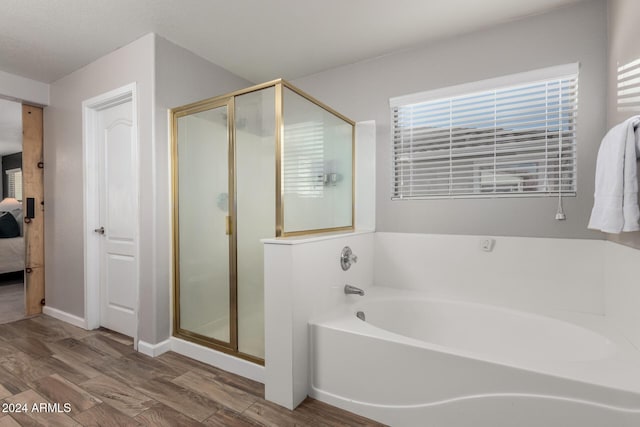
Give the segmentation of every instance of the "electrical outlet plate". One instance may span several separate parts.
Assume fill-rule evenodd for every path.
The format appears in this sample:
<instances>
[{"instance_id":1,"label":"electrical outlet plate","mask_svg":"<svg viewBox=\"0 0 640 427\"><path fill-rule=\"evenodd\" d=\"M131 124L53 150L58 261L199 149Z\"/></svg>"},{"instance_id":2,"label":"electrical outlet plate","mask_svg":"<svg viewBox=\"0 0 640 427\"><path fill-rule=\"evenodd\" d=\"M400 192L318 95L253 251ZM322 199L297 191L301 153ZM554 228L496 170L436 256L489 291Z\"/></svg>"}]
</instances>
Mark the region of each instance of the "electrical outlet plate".
<instances>
[{"instance_id":1,"label":"electrical outlet plate","mask_svg":"<svg viewBox=\"0 0 640 427\"><path fill-rule=\"evenodd\" d=\"M486 252L490 252L493 250L495 243L495 239L489 238L485 238L480 241L480 249Z\"/></svg>"}]
</instances>

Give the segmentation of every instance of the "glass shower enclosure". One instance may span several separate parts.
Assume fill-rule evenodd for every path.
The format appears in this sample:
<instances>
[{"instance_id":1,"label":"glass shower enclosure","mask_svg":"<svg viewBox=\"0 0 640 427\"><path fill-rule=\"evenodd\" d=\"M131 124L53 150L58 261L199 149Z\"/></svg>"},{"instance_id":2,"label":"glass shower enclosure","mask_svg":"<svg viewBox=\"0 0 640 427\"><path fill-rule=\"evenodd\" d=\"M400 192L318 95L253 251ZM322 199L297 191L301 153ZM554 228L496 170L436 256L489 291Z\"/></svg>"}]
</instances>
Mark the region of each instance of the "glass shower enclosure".
<instances>
[{"instance_id":1,"label":"glass shower enclosure","mask_svg":"<svg viewBox=\"0 0 640 427\"><path fill-rule=\"evenodd\" d=\"M174 248L174 335L260 364L264 364L264 326L263 239L332 231L351 231L354 224L354 122L283 80L277 80L243 90L172 109L173 224Z\"/></svg>"}]
</instances>

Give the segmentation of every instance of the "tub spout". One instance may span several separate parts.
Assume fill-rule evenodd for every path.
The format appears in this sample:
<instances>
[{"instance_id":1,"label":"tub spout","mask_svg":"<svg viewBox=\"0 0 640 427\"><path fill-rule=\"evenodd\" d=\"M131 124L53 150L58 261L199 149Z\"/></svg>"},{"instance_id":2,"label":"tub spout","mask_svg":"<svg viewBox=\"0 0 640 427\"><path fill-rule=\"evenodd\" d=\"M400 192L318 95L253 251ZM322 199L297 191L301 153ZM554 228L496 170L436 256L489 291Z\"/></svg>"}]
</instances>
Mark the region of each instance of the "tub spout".
<instances>
[{"instance_id":1,"label":"tub spout","mask_svg":"<svg viewBox=\"0 0 640 427\"><path fill-rule=\"evenodd\" d=\"M344 290L345 294L350 295L348 294L353 294L361 296L364 296L365 292L361 289L357 287L346 284L344 288Z\"/></svg>"}]
</instances>

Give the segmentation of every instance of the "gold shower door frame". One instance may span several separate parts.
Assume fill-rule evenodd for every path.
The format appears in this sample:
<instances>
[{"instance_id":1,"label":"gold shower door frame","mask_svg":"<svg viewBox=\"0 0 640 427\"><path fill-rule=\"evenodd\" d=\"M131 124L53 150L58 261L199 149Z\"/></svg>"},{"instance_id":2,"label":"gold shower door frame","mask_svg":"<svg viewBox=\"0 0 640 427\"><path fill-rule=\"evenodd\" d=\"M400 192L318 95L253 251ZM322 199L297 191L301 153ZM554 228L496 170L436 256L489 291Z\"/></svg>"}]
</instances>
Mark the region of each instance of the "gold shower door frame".
<instances>
[{"instance_id":1,"label":"gold shower door frame","mask_svg":"<svg viewBox=\"0 0 640 427\"><path fill-rule=\"evenodd\" d=\"M237 219L235 165L235 97L275 86L275 126L276 192L275 208L276 212L275 237L285 237L328 232L347 231L354 231L355 212L355 122L282 79L272 81L179 107L170 110L171 127L173 230L173 269L174 273L173 288L173 335L264 366L264 359L238 351L237 250ZM178 118L224 106L227 107L228 162L229 206L230 217L227 223L229 235L230 338L228 343L180 328L180 272L179 219L178 144ZM347 226L289 232L284 231L284 204L282 178L282 140L284 132L284 118L283 91L285 87L346 122L352 126L352 188L351 225Z\"/></svg>"},{"instance_id":2,"label":"gold shower door frame","mask_svg":"<svg viewBox=\"0 0 640 427\"><path fill-rule=\"evenodd\" d=\"M264 363L264 361L255 357L238 353L237 326L237 257L235 220L227 221L227 234L229 234L229 276L230 338L228 343L187 330L180 327L180 253L179 216L178 139L178 119L186 116L221 107L227 107L228 178L229 211L232 219L235 215L235 144L234 131L234 97L227 97L204 103L193 104L171 110L172 164L173 231L174 267L174 336L178 337L228 353L234 354L257 363Z\"/></svg>"}]
</instances>

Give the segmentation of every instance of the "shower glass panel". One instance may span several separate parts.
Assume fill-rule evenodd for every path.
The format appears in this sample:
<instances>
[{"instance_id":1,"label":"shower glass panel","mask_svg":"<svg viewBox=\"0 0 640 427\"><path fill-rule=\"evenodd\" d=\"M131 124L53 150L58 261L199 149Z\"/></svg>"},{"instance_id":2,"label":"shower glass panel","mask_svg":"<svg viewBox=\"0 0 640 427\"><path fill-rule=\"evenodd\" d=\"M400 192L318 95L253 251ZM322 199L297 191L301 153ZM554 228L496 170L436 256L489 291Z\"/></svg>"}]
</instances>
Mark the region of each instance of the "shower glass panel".
<instances>
[{"instance_id":1,"label":"shower glass panel","mask_svg":"<svg viewBox=\"0 0 640 427\"><path fill-rule=\"evenodd\" d=\"M230 239L226 231L229 212L229 158L228 107L227 104L177 118L177 194L179 210L177 214L177 237L179 286L177 290L179 305L179 328L197 336L213 339L223 344L231 344L231 334L232 318L230 310L231 289L230 284Z\"/></svg>"},{"instance_id":2,"label":"shower glass panel","mask_svg":"<svg viewBox=\"0 0 640 427\"><path fill-rule=\"evenodd\" d=\"M174 335L255 363L264 364L264 260L262 239L328 231L353 231L353 154L354 122L319 102L283 80L275 81L172 109L174 272Z\"/></svg>"},{"instance_id":3,"label":"shower glass panel","mask_svg":"<svg viewBox=\"0 0 640 427\"><path fill-rule=\"evenodd\" d=\"M319 230L327 231L353 228L353 187L352 183L353 153L353 125L290 89L285 87L283 91L283 136L282 140L283 214L283 232L290 234Z\"/></svg>"},{"instance_id":4,"label":"shower glass panel","mask_svg":"<svg viewBox=\"0 0 640 427\"><path fill-rule=\"evenodd\" d=\"M275 237L276 151L275 124L275 87L267 88L235 97L236 197L237 281L238 303L238 351L259 358L264 358L264 331L263 246L261 239Z\"/></svg>"}]
</instances>

